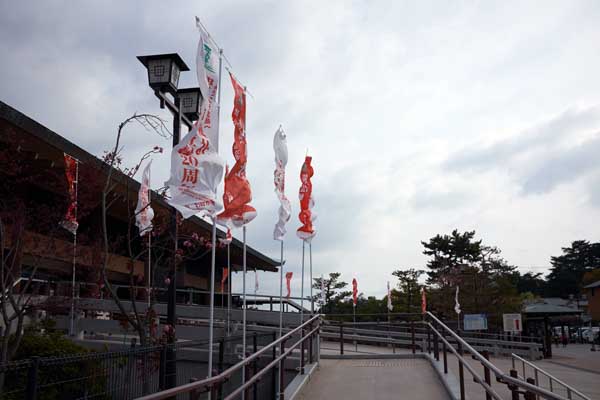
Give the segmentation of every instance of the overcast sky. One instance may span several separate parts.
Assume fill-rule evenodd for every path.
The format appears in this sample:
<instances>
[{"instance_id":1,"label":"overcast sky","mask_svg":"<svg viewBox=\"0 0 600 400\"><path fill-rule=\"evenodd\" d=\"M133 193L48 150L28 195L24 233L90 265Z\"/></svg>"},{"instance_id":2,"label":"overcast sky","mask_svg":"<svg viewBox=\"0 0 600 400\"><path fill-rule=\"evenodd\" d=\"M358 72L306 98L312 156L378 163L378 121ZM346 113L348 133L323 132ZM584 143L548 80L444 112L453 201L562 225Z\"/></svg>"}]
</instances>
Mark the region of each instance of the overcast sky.
<instances>
[{"instance_id":1,"label":"overcast sky","mask_svg":"<svg viewBox=\"0 0 600 400\"><path fill-rule=\"evenodd\" d=\"M300 165L307 150L313 157L318 236L313 241L314 275L340 271L348 283L355 275L364 294L381 296L394 268L425 267L420 241L454 229L476 231L486 244L498 246L506 260L526 271L545 272L551 256L575 239L599 240L600 226L600 3L596 1L495 2L311 1L200 1L74 1L0 2L0 99L97 156L110 147L118 123L136 111L170 116L159 109L137 55L176 52L193 68L198 37L193 16L198 15L224 50L232 69L253 95L248 101L249 178L259 216L248 227L248 243L274 258L279 258L279 244L271 239L278 205L273 189L273 135L280 123L287 133L290 156L286 189L294 208L286 242L287 268L294 271L297 294L302 244L296 237ZM131 162L154 145L169 147L168 141L132 125L124 139L126 160ZM223 79L220 153L232 163L232 84ZM153 160L153 188L161 187L168 176L169 152ZM279 276L261 273L261 292L274 292ZM198 86L193 72L182 74L181 86Z\"/></svg>"}]
</instances>

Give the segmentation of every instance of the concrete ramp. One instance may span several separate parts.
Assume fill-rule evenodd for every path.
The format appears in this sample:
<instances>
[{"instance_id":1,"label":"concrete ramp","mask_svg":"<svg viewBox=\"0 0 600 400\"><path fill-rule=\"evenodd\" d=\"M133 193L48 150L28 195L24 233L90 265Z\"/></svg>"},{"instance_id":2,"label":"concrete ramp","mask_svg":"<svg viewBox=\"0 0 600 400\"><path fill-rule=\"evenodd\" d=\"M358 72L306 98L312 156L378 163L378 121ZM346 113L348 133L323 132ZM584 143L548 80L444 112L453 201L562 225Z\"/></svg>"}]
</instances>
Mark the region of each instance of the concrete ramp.
<instances>
[{"instance_id":1,"label":"concrete ramp","mask_svg":"<svg viewBox=\"0 0 600 400\"><path fill-rule=\"evenodd\" d=\"M396 400L401 399L420 400L449 399L448 394L428 360L421 359L321 359L319 370L314 373L295 399L308 400L330 400L335 399L354 400Z\"/></svg>"}]
</instances>

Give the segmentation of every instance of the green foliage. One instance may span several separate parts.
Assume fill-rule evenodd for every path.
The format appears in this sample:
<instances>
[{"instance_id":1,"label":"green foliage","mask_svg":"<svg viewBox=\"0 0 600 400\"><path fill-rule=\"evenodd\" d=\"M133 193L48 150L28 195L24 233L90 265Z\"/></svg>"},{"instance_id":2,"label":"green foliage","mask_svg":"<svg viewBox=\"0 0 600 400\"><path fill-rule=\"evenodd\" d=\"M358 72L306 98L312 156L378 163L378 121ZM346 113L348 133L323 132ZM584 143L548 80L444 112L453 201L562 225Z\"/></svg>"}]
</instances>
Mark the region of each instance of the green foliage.
<instances>
[{"instance_id":1,"label":"green foliage","mask_svg":"<svg viewBox=\"0 0 600 400\"><path fill-rule=\"evenodd\" d=\"M542 276L542 273L536 273L528 272L524 274L521 274L516 270L514 276L515 277L517 289L519 293L530 293L537 296L542 296L544 292L545 286L545 281Z\"/></svg>"},{"instance_id":2,"label":"green foliage","mask_svg":"<svg viewBox=\"0 0 600 400\"><path fill-rule=\"evenodd\" d=\"M425 271L412 268L405 270L396 270L391 274L398 278L397 290L392 290L392 304L394 308L394 312L420 312L420 291L422 286L419 284L418 280ZM387 305L387 295L384 299Z\"/></svg>"},{"instance_id":3,"label":"green foliage","mask_svg":"<svg viewBox=\"0 0 600 400\"><path fill-rule=\"evenodd\" d=\"M590 272L594 269L600 267L600 243L592 243L582 240L572 242L571 247L562 248L563 253L562 255L551 258L552 269L547 278L546 296L561 297L565 298L571 295L579 296L581 293L583 278L586 272Z\"/></svg>"},{"instance_id":4,"label":"green foliage","mask_svg":"<svg viewBox=\"0 0 600 400\"><path fill-rule=\"evenodd\" d=\"M38 385L45 386L38 393L38 400L52 400L78 398L83 398L99 393L105 393L106 379L102 374L101 363L96 360L73 360L69 362L40 363L38 374ZM53 328L53 324L44 323L26 329L15 357L15 361L30 359L34 357L64 357L89 354L91 351L71 341ZM5 381L4 388L7 392L26 387L28 369L23 369L7 374ZM106 397L96 395L94 398L101 399Z\"/></svg>"},{"instance_id":5,"label":"green foliage","mask_svg":"<svg viewBox=\"0 0 600 400\"><path fill-rule=\"evenodd\" d=\"M325 290L325 303L320 312L327 313L341 313L341 309L345 300L352 294L352 291L344 290L349 284L340 280L341 273L333 272L335 273L330 273L328 278L313 278L313 288L320 292L315 297L315 301L318 301L322 298L320 293L322 286L322 282Z\"/></svg>"}]
</instances>

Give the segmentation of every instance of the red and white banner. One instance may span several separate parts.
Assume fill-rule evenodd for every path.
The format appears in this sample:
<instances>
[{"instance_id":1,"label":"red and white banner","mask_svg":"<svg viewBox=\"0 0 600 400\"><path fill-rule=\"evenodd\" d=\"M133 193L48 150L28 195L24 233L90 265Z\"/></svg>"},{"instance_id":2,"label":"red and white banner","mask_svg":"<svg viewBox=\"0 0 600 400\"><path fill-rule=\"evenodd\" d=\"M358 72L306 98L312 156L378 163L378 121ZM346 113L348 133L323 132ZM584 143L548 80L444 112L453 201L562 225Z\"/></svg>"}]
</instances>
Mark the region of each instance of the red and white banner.
<instances>
[{"instance_id":1,"label":"red and white banner","mask_svg":"<svg viewBox=\"0 0 600 400\"><path fill-rule=\"evenodd\" d=\"M427 305L425 288L423 287L421 290L421 308L422 314L426 314L427 310Z\"/></svg>"},{"instance_id":2,"label":"red and white banner","mask_svg":"<svg viewBox=\"0 0 600 400\"><path fill-rule=\"evenodd\" d=\"M245 126L246 120L246 100L244 88L239 83L231 73L230 75L232 84L235 92L234 103L234 108L232 114L232 119L235 127L234 134L234 141L232 151L236 162L229 172L227 171L225 179L225 185L223 197L225 210L216 217L219 223L229 227L233 226L240 227L252 221L256 216L256 210L248 204L252 199L251 188L246 176L247 150L246 130Z\"/></svg>"},{"instance_id":3,"label":"red and white banner","mask_svg":"<svg viewBox=\"0 0 600 400\"><path fill-rule=\"evenodd\" d=\"M279 200L280 204L278 212L278 220L275 226L273 236L274 240L282 241L286 232L285 224L288 222L291 216L291 204L285 193L285 170L288 160L288 153L286 136L282 128L280 126L275 133L273 141L273 147L275 155L275 164L274 179L275 191Z\"/></svg>"},{"instance_id":4,"label":"red and white banner","mask_svg":"<svg viewBox=\"0 0 600 400\"><path fill-rule=\"evenodd\" d=\"M204 133L209 140L211 150L218 154L219 138L219 117L217 101L217 96L219 80L219 66L220 50L210 38L209 34L203 28L198 19L196 19L196 24L200 34L197 52L196 66L197 72L197 77L203 100L200 107L200 115L201 127Z\"/></svg>"},{"instance_id":5,"label":"red and white banner","mask_svg":"<svg viewBox=\"0 0 600 400\"><path fill-rule=\"evenodd\" d=\"M143 235L150 232L153 228L152 221L155 213L150 205L150 176L151 160L142 172L142 181L139 189L137 207L136 205L135 214L136 224L139 229L141 235Z\"/></svg>"},{"instance_id":6,"label":"red and white banner","mask_svg":"<svg viewBox=\"0 0 600 400\"><path fill-rule=\"evenodd\" d=\"M285 276L286 279L287 295L286 297L289 299L291 294L291 280L293 276L293 272L287 272Z\"/></svg>"},{"instance_id":7,"label":"red and white banner","mask_svg":"<svg viewBox=\"0 0 600 400\"><path fill-rule=\"evenodd\" d=\"M226 266L222 270L221 289L221 293L225 293L224 286L225 288L225 282L226 282L228 278L228 274L229 270Z\"/></svg>"},{"instance_id":8,"label":"red and white banner","mask_svg":"<svg viewBox=\"0 0 600 400\"><path fill-rule=\"evenodd\" d=\"M179 211L185 219L201 212L213 215L222 207L217 200L217 189L223 177L224 163L217 153L211 149L209 140L203 132L197 122L193 128L171 152L171 164L170 179L164 184L169 187L170 197L167 202Z\"/></svg>"},{"instance_id":9,"label":"red and white banner","mask_svg":"<svg viewBox=\"0 0 600 400\"><path fill-rule=\"evenodd\" d=\"M314 205L314 202L312 194L312 186L311 179L314 174L313 168L311 165L312 157L306 156L300 173L301 185L299 192L299 197L301 210L299 214L299 221L303 224L297 231L297 236L305 241L310 241L315 236L316 232L313 226L316 216L312 209Z\"/></svg>"},{"instance_id":10,"label":"red and white banner","mask_svg":"<svg viewBox=\"0 0 600 400\"><path fill-rule=\"evenodd\" d=\"M228 227L227 231L226 236L225 238L219 238L220 243L224 245L229 245L232 241L233 238L232 235L231 231Z\"/></svg>"},{"instance_id":11,"label":"red and white banner","mask_svg":"<svg viewBox=\"0 0 600 400\"><path fill-rule=\"evenodd\" d=\"M392 311L393 309L392 301L391 296L390 284L388 280L387 285L387 307L389 311Z\"/></svg>"},{"instance_id":12,"label":"red and white banner","mask_svg":"<svg viewBox=\"0 0 600 400\"><path fill-rule=\"evenodd\" d=\"M358 295L357 280L354 278L353 277L352 283L353 291L352 289L353 302L353 306L356 307L357 303Z\"/></svg>"},{"instance_id":13,"label":"red and white banner","mask_svg":"<svg viewBox=\"0 0 600 400\"><path fill-rule=\"evenodd\" d=\"M68 208L64 218L59 224L74 235L76 234L78 228L77 215L77 196L78 174L78 161L64 152L65 174L67 182L69 201Z\"/></svg>"}]
</instances>

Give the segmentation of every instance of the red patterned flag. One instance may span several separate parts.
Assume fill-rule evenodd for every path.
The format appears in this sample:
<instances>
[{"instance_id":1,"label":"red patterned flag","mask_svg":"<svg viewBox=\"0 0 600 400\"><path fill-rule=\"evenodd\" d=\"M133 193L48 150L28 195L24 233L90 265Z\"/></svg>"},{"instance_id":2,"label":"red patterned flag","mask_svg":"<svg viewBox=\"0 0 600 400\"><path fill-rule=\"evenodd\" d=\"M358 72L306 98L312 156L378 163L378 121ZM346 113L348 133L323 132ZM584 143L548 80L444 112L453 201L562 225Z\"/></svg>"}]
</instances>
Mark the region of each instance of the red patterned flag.
<instances>
[{"instance_id":1,"label":"red patterned flag","mask_svg":"<svg viewBox=\"0 0 600 400\"><path fill-rule=\"evenodd\" d=\"M421 291L421 308L422 314L426 314L427 310L427 305L425 288L423 287Z\"/></svg>"},{"instance_id":2,"label":"red patterned flag","mask_svg":"<svg viewBox=\"0 0 600 400\"><path fill-rule=\"evenodd\" d=\"M305 161L301 169L300 177L301 179L301 186L299 192L300 207L299 220L303 224L297 231L297 236L305 241L310 241L315 236L316 232L313 226L313 223L316 218L315 214L312 210L314 203L312 192L312 186L311 179L314 174L313 168L311 165L312 157L306 155Z\"/></svg>"},{"instance_id":3,"label":"red patterned flag","mask_svg":"<svg viewBox=\"0 0 600 400\"><path fill-rule=\"evenodd\" d=\"M285 277L286 277L287 296L286 296L289 300L291 292L291 286L290 288L291 281L293 274L293 272L287 272Z\"/></svg>"},{"instance_id":4,"label":"red patterned flag","mask_svg":"<svg viewBox=\"0 0 600 400\"><path fill-rule=\"evenodd\" d=\"M227 229L226 237L224 238L219 238L220 243L223 245L229 245L232 241L232 234L230 229Z\"/></svg>"},{"instance_id":5,"label":"red patterned flag","mask_svg":"<svg viewBox=\"0 0 600 400\"><path fill-rule=\"evenodd\" d=\"M138 196L138 200L135 212L136 225L138 226L141 235L151 232L153 227L152 222L155 213L150 205L150 176L151 160L145 168L142 175L142 180Z\"/></svg>"},{"instance_id":6,"label":"red patterned flag","mask_svg":"<svg viewBox=\"0 0 600 400\"><path fill-rule=\"evenodd\" d=\"M355 308L357 304L358 294L357 281L354 277L352 283L353 290L352 294L353 296L353 305Z\"/></svg>"},{"instance_id":7,"label":"red patterned flag","mask_svg":"<svg viewBox=\"0 0 600 400\"><path fill-rule=\"evenodd\" d=\"M227 282L228 277L228 273L229 269L226 267L224 267L223 270L222 274L221 287L221 293L223 293L225 292L224 287L226 280Z\"/></svg>"},{"instance_id":8,"label":"red patterned flag","mask_svg":"<svg viewBox=\"0 0 600 400\"><path fill-rule=\"evenodd\" d=\"M68 189L69 201L69 205L64 218L61 222L60 225L74 235L76 234L78 228L77 215L77 196L78 174L78 163L76 159L65 153L64 152L65 172Z\"/></svg>"},{"instance_id":9,"label":"red patterned flag","mask_svg":"<svg viewBox=\"0 0 600 400\"><path fill-rule=\"evenodd\" d=\"M225 185L223 197L225 210L217 216L218 222L228 227L233 226L240 227L252 221L256 216L256 210L248 204L252 199L251 188L246 176L247 152L246 127L246 103L245 90L239 83L231 73L230 75L231 81L235 91L234 104L234 108L232 114L232 119L235 127L234 132L233 155L236 161L231 170L226 172L225 181Z\"/></svg>"}]
</instances>

